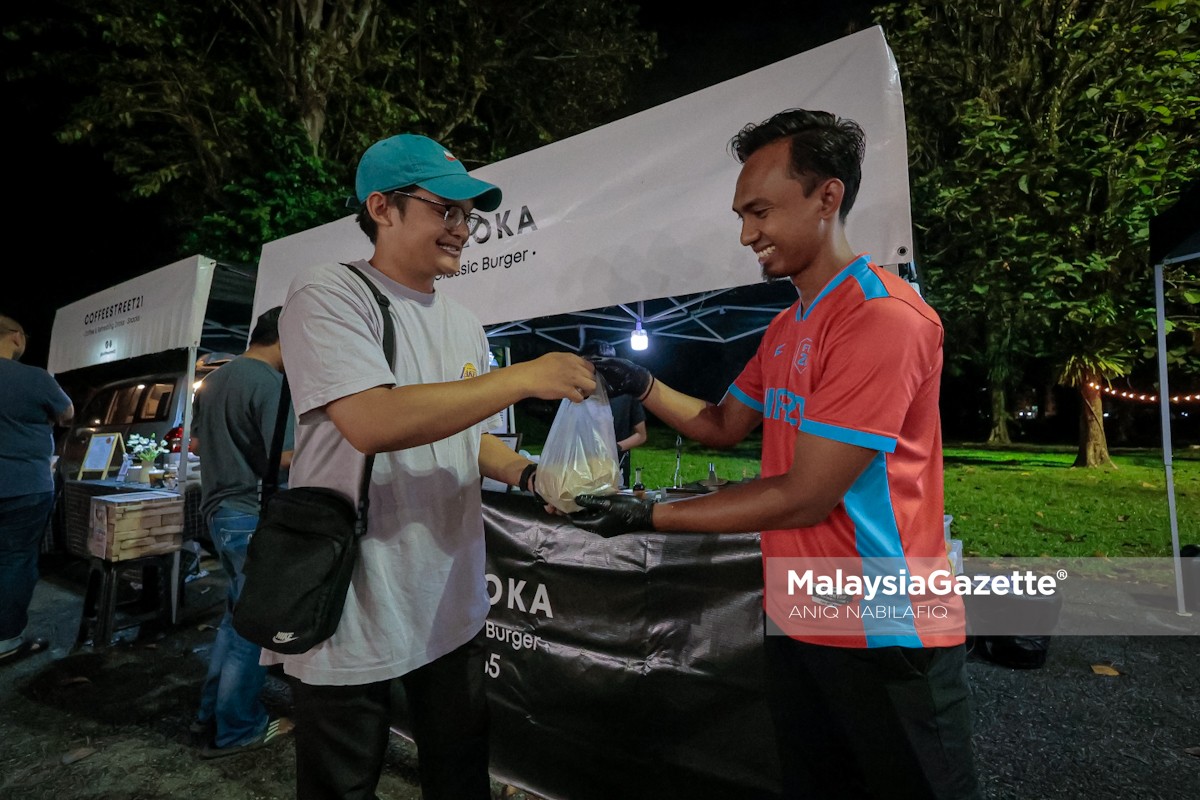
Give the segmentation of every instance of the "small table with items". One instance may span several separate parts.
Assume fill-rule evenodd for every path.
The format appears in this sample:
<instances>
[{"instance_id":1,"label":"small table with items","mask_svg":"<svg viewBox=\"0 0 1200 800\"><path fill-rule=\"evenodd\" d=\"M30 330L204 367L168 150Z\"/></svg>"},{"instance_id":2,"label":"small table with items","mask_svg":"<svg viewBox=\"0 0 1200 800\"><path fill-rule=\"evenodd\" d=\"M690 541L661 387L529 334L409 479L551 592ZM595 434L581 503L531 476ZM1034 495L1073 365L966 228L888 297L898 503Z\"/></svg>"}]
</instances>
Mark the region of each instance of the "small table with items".
<instances>
[{"instance_id":1,"label":"small table with items","mask_svg":"<svg viewBox=\"0 0 1200 800\"><path fill-rule=\"evenodd\" d=\"M181 546L185 540L199 538L202 521L199 513L200 485L191 482L183 492L152 488L145 483L104 480L67 480L63 491L65 547L70 554L89 560L89 570L76 646L90 643L97 648L109 645L117 632L154 620L165 626L176 623L182 593ZM137 590L133 600L119 601L123 580Z\"/></svg>"}]
</instances>

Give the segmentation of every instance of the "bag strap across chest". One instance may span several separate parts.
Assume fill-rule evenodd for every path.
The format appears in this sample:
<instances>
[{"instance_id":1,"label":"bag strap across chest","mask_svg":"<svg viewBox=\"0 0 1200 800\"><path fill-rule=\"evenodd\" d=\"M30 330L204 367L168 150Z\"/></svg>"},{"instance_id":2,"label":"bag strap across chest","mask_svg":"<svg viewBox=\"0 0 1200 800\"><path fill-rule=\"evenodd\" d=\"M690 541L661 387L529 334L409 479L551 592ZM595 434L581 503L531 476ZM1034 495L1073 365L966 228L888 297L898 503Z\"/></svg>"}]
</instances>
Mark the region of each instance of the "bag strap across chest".
<instances>
[{"instance_id":1,"label":"bag strap across chest","mask_svg":"<svg viewBox=\"0 0 1200 800\"><path fill-rule=\"evenodd\" d=\"M279 469L287 418L291 410L290 391L285 365L277 415L275 422L267 471L263 478L260 499L260 508L264 507L268 499L278 488ZM384 327L383 348L389 368L394 369L395 332L390 310L390 300L371 280L352 264L342 262L345 266L355 273L367 286L380 308ZM366 531L370 482L375 454L367 454L364 458L363 470L360 482L357 509L356 533L360 536Z\"/></svg>"}]
</instances>

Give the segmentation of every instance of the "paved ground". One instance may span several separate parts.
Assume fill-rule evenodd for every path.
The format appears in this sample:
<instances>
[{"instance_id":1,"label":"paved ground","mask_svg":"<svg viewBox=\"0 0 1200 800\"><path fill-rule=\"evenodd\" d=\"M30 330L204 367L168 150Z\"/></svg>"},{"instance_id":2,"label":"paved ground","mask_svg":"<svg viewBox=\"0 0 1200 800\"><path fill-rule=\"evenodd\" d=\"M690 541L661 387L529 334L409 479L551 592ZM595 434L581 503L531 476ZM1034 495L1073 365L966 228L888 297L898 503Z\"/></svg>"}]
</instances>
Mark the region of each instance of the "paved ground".
<instances>
[{"instance_id":1,"label":"paved ground","mask_svg":"<svg viewBox=\"0 0 1200 800\"><path fill-rule=\"evenodd\" d=\"M117 642L109 648L75 647L87 577L86 565L79 559L63 558L44 565L31 612L31 629L51 641L51 652L0 668L0 800L148 800L201 797L205 800L285 800L294 797L294 747L290 738L262 750L208 762L198 758L198 740L188 732L223 603L224 584L217 561L205 557L198 569L209 573L185 583L185 596L177 624L164 629L151 623L117 632ZM399 736L394 736L378 795L384 800L419 800L415 747ZM263 698L273 713L288 714L292 700L287 681L271 674ZM537 799L495 782L493 796L521 800ZM122 600L136 598L133 573L122 582Z\"/></svg>"},{"instance_id":2,"label":"paved ground","mask_svg":"<svg viewBox=\"0 0 1200 800\"><path fill-rule=\"evenodd\" d=\"M153 800L171 797L203 797L207 800L283 799L292 797L293 747L290 740L262 751L216 761L201 761L187 729L220 612L223 581L215 574L188 582L180 622L156 633L151 625L123 632L137 639L104 649L74 648L86 575L81 561L66 559L48 564L33 603L33 628L53 642L50 653L0 668L0 800ZM1200 636L1068 636L1051 639L1045 665L1037 669L1013 670L973 655L968 668L976 714L977 755L986 798L1121 798L1191 800L1200 797ZM390 750L379 797L389 800L414 800L420 796L414 781L415 751L397 735ZM265 697L272 709L286 713L291 699L286 682L272 677ZM496 784L495 796L522 798L523 794ZM200 566L217 571L216 563L206 559ZM638 797L633 787L624 800Z\"/></svg>"}]
</instances>

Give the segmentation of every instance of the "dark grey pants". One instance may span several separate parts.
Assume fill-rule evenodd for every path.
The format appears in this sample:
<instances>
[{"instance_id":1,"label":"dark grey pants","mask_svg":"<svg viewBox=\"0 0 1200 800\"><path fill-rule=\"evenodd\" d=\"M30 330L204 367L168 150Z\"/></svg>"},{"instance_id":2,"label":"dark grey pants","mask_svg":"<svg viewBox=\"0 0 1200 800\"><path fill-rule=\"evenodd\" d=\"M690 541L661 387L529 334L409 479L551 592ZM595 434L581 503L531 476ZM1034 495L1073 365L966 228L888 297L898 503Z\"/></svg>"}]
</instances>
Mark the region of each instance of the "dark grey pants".
<instances>
[{"instance_id":1,"label":"dark grey pants","mask_svg":"<svg viewBox=\"0 0 1200 800\"><path fill-rule=\"evenodd\" d=\"M776 731L785 800L840 797L887 800L915 799L972 800L980 797L974 766L964 647L914 649L898 647L864 649L815 646L780 635L765 636L767 699Z\"/></svg>"},{"instance_id":2,"label":"dark grey pants","mask_svg":"<svg viewBox=\"0 0 1200 800\"><path fill-rule=\"evenodd\" d=\"M418 771L424 800L489 800L488 747L488 716L484 677L484 647L482 635L446 655L399 678L408 702L408 717L418 752ZM294 704L298 800L374 800L387 749L393 717L390 681L351 686L317 686L296 682L293 690Z\"/></svg>"}]
</instances>

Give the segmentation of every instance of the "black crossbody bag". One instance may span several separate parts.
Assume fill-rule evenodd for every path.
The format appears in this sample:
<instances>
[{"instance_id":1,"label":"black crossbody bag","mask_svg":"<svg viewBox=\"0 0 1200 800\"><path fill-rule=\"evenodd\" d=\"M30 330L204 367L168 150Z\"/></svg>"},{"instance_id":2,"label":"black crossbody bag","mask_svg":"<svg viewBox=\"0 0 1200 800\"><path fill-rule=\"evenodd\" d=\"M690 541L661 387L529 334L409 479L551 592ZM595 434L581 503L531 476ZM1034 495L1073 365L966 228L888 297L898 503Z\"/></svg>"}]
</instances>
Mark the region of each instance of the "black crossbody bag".
<instances>
[{"instance_id":1,"label":"black crossbody bag","mask_svg":"<svg viewBox=\"0 0 1200 800\"><path fill-rule=\"evenodd\" d=\"M267 472L263 479L259 522L249 544L244 569L244 584L233 613L233 626L241 636L267 650L285 654L300 654L331 637L339 624L359 549L359 541L367 528L370 483L374 454L365 456L357 506L333 490L317 487L278 488L279 463L290 404L290 390L285 372ZM387 297L355 267L346 263L367 284L380 307L384 323L383 347L390 368L394 366L395 335Z\"/></svg>"}]
</instances>

